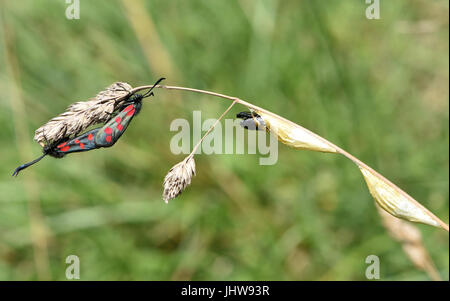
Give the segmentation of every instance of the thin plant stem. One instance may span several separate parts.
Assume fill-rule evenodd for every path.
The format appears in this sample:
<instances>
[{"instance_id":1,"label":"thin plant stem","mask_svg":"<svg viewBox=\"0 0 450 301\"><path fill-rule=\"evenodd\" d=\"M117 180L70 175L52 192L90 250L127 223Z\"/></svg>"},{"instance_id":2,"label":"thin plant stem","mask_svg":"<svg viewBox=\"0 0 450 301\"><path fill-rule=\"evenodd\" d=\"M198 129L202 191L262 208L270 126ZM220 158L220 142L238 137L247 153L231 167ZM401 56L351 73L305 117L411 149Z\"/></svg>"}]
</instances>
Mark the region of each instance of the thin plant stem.
<instances>
[{"instance_id":1,"label":"thin plant stem","mask_svg":"<svg viewBox=\"0 0 450 301\"><path fill-rule=\"evenodd\" d=\"M257 110L273 116L274 115L284 121L293 125L301 128L308 133L312 135L352 161L357 165L366 169L373 173L378 178L389 186L398 191L405 197L420 208L429 216L438 223L445 230L449 233L449 226L437 217L431 212L401 189L369 166L360 160L341 148L324 138L309 130L282 117L262 108L241 99L223 94L218 93L205 90L196 89L192 88L175 86L158 85L154 87L169 90L176 90L185 91L209 95L233 101L233 105L237 103L241 104L251 109ZM138 87L131 90L131 93L139 92L138 91L151 88L154 85L147 85Z\"/></svg>"},{"instance_id":2,"label":"thin plant stem","mask_svg":"<svg viewBox=\"0 0 450 301\"><path fill-rule=\"evenodd\" d=\"M189 155L188 157L190 157L194 156L195 153L198 148L207 135L211 132L218 123L229 111L234 105L236 103L236 99L222 114L208 130L205 134L194 147L192 151Z\"/></svg>"}]
</instances>

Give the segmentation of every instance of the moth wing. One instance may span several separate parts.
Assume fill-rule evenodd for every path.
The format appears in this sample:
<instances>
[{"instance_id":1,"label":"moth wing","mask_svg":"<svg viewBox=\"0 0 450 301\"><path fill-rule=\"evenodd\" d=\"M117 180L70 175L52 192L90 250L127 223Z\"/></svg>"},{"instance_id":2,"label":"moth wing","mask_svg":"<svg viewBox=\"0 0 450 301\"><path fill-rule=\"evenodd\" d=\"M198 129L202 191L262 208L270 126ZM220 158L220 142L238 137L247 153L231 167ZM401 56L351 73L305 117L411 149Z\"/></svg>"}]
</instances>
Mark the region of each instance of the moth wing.
<instances>
[{"instance_id":1,"label":"moth wing","mask_svg":"<svg viewBox=\"0 0 450 301\"><path fill-rule=\"evenodd\" d=\"M112 118L100 129L95 138L95 142L98 146L105 147L109 147L115 144L115 142L119 139L126 129L133 118L138 112L140 103L130 104L125 108L118 114Z\"/></svg>"},{"instance_id":2,"label":"moth wing","mask_svg":"<svg viewBox=\"0 0 450 301\"><path fill-rule=\"evenodd\" d=\"M96 135L99 130L98 128L87 132L66 142L60 144L56 146L57 152L65 154L69 153L86 151L97 148L94 139Z\"/></svg>"}]
</instances>

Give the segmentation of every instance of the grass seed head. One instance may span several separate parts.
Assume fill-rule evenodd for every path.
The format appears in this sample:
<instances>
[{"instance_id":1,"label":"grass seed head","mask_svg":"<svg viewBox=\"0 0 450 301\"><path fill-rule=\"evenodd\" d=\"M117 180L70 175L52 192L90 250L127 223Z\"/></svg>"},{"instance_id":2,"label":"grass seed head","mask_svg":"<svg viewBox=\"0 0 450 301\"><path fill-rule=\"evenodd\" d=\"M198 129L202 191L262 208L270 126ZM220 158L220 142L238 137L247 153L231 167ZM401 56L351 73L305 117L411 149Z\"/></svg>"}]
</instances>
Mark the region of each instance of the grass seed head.
<instances>
[{"instance_id":1,"label":"grass seed head","mask_svg":"<svg viewBox=\"0 0 450 301\"><path fill-rule=\"evenodd\" d=\"M164 186L163 198L166 203L178 196L191 182L192 178L195 174L195 161L193 156L188 156L182 161L171 168L166 176L164 180L163 186Z\"/></svg>"}]
</instances>

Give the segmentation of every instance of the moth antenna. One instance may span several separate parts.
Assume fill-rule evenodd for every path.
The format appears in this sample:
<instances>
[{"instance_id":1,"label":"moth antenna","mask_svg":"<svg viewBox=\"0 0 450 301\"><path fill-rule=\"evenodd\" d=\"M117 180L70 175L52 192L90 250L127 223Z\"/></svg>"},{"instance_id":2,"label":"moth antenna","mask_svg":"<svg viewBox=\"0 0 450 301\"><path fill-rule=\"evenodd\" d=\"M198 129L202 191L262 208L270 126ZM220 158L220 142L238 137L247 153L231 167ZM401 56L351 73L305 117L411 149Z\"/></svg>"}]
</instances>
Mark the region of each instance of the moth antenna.
<instances>
[{"instance_id":1,"label":"moth antenna","mask_svg":"<svg viewBox=\"0 0 450 301\"><path fill-rule=\"evenodd\" d=\"M159 84L162 80L165 80L165 78L160 78L153 86L152 88L143 95L143 99L144 98L154 95L152 91L155 86Z\"/></svg>"},{"instance_id":2,"label":"moth antenna","mask_svg":"<svg viewBox=\"0 0 450 301\"><path fill-rule=\"evenodd\" d=\"M48 154L44 153L43 155L32 161L27 163L23 164L16 168L12 175L13 176L17 176L21 170L22 170L36 163L46 156Z\"/></svg>"}]
</instances>

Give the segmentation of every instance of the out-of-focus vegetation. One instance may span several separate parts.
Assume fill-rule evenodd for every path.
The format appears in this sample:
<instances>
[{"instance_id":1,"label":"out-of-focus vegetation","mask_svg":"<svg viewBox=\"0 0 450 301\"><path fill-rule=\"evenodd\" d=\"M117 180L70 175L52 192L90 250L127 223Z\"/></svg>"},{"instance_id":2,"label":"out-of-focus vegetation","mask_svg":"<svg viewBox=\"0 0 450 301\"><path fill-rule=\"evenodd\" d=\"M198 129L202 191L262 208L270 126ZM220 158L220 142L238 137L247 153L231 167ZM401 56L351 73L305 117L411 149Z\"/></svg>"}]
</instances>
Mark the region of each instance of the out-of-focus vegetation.
<instances>
[{"instance_id":1,"label":"out-of-focus vegetation","mask_svg":"<svg viewBox=\"0 0 450 301\"><path fill-rule=\"evenodd\" d=\"M203 119L217 118L230 103L209 97L160 89L113 148L71 155L59 160L48 157L14 178L10 176L15 167L38 156L42 149L32 141L34 130L75 101L86 100L114 81L125 81L134 86L152 83L161 76L167 77L167 84L205 89L240 97L272 111L314 131L352 153L402 188L445 221L449 221L449 131L448 127L449 79L449 1L407 0L381 1L381 20L366 20L364 1L109 1L81 1L80 20L65 19L65 1L1 1L0 30L0 171L0 280L65 279L66 257L74 253L81 259L81 280L365 280L366 256L374 254L381 258L381 280L427 280L429 276L415 268L403 252L401 246L386 233L361 174L351 162L340 156L295 150L280 145L278 164L271 166L258 166L258 155L196 155L197 173L191 186L178 198L165 205L161 197L163 179L170 167L185 157L170 153L170 122L176 118L192 119L192 110L201 110ZM424 225L418 225L424 236L424 241L443 279L449 279L449 233ZM235 107L229 117L245 108Z\"/></svg>"}]
</instances>

